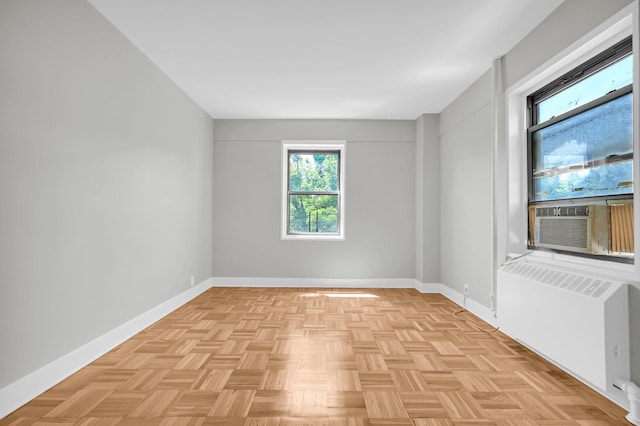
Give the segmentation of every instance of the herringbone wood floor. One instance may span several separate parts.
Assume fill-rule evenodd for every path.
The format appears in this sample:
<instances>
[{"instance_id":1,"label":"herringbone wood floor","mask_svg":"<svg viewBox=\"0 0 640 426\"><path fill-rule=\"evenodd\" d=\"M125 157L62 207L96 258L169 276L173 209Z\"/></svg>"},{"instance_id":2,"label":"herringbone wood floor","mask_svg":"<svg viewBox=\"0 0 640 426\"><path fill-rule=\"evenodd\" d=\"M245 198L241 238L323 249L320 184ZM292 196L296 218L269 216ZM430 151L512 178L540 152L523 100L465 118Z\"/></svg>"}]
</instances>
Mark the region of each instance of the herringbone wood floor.
<instances>
[{"instance_id":1,"label":"herringbone wood floor","mask_svg":"<svg viewBox=\"0 0 640 426\"><path fill-rule=\"evenodd\" d=\"M413 290L342 290L239 288L212 288L0 421L1 425L21 424L142 425L345 425L625 425L623 410L499 332L488 335L471 324L491 328L468 313L452 316L459 307L440 295L425 295ZM377 297L352 297L366 292Z\"/></svg>"}]
</instances>

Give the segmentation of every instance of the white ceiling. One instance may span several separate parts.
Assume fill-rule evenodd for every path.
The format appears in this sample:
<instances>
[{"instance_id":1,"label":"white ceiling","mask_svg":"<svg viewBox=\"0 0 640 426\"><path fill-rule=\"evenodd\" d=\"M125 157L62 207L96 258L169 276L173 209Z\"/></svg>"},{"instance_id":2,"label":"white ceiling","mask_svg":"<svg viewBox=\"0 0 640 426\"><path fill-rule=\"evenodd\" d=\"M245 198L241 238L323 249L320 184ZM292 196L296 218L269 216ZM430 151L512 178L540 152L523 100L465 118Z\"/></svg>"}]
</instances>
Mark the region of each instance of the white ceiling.
<instances>
[{"instance_id":1,"label":"white ceiling","mask_svg":"<svg viewBox=\"0 0 640 426\"><path fill-rule=\"evenodd\" d=\"M414 119L423 113L438 113L490 67L493 59L506 53L558 6L563 0L88 0L213 118L325 118Z\"/></svg>"}]
</instances>

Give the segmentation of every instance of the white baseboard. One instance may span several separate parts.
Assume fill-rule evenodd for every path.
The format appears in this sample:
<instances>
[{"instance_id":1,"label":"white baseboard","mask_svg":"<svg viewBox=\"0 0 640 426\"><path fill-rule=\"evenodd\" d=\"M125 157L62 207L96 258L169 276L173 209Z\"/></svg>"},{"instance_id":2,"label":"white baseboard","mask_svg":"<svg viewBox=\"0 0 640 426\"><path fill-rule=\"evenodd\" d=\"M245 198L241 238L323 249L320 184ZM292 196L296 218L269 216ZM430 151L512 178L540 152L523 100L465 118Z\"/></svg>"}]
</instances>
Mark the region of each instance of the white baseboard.
<instances>
[{"instance_id":1,"label":"white baseboard","mask_svg":"<svg viewBox=\"0 0 640 426\"><path fill-rule=\"evenodd\" d=\"M412 278L384 279L335 279L313 278L267 278L233 277L215 277L213 280L213 287L275 287L298 288L416 288L418 281Z\"/></svg>"},{"instance_id":2,"label":"white baseboard","mask_svg":"<svg viewBox=\"0 0 640 426\"><path fill-rule=\"evenodd\" d=\"M213 279L209 278L201 283L185 291L86 344L5 387L0 390L0 419L4 417L58 383L163 317L207 290L213 285Z\"/></svg>"}]
</instances>

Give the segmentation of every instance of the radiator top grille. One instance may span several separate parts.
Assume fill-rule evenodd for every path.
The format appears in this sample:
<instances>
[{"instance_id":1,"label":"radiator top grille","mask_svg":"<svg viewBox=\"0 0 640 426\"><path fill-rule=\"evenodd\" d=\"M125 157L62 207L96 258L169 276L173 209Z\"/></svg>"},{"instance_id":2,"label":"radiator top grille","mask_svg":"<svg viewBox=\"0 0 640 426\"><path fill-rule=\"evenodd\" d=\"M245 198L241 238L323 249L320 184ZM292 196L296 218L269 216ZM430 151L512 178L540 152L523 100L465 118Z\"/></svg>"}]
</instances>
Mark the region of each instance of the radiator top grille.
<instances>
[{"instance_id":1,"label":"radiator top grille","mask_svg":"<svg viewBox=\"0 0 640 426\"><path fill-rule=\"evenodd\" d=\"M598 298L603 295L612 284L611 282L581 275L570 272L561 271L546 267L519 262L514 262L504 266L503 270L512 274L527 278L540 283L560 288L594 298Z\"/></svg>"}]
</instances>

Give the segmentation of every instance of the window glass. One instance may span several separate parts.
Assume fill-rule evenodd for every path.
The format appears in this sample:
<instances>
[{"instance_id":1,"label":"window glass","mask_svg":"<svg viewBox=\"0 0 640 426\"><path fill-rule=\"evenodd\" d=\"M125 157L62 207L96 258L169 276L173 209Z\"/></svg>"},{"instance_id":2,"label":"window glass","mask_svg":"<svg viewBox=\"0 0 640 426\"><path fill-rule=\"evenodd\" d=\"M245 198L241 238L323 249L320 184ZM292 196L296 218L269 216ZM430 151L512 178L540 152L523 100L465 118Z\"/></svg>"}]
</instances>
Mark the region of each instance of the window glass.
<instances>
[{"instance_id":1,"label":"window glass","mask_svg":"<svg viewBox=\"0 0 640 426\"><path fill-rule=\"evenodd\" d=\"M284 239L327 239L344 240L344 175L344 158L345 146L343 141L328 141L321 143L301 141L297 143L283 143L283 174L284 172L282 230Z\"/></svg>"},{"instance_id":2,"label":"window glass","mask_svg":"<svg viewBox=\"0 0 640 426\"><path fill-rule=\"evenodd\" d=\"M565 173L542 176L533 179L535 201L543 201L601 196L604 192L608 195L627 194L633 194L633 163L631 159L621 162L576 170L571 170Z\"/></svg>"},{"instance_id":3,"label":"window glass","mask_svg":"<svg viewBox=\"0 0 640 426\"><path fill-rule=\"evenodd\" d=\"M301 153L291 152L289 155L289 191L338 191L338 153Z\"/></svg>"},{"instance_id":4,"label":"window glass","mask_svg":"<svg viewBox=\"0 0 640 426\"><path fill-rule=\"evenodd\" d=\"M538 113L537 123L540 123L586 104L614 90L616 90L631 84L633 79L633 63L632 56L630 55L615 63L568 87L560 92L537 104Z\"/></svg>"},{"instance_id":5,"label":"window glass","mask_svg":"<svg viewBox=\"0 0 640 426\"><path fill-rule=\"evenodd\" d=\"M289 198L289 233L338 233L338 195L310 195L292 194Z\"/></svg>"},{"instance_id":6,"label":"window glass","mask_svg":"<svg viewBox=\"0 0 640 426\"><path fill-rule=\"evenodd\" d=\"M633 193L633 163L629 155L633 153L632 128L632 93L626 95L536 131L531 134L533 191L533 201Z\"/></svg>"}]
</instances>

